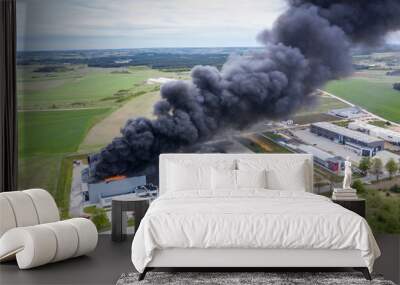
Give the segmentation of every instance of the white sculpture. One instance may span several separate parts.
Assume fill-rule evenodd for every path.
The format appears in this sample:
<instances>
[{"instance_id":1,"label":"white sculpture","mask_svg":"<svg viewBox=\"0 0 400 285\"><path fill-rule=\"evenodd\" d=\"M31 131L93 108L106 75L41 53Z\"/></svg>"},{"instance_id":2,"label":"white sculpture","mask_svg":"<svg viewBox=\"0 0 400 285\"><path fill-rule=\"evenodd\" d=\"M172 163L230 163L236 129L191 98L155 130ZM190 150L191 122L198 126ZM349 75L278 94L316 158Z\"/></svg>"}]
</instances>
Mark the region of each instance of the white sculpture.
<instances>
[{"instance_id":1,"label":"white sculpture","mask_svg":"<svg viewBox=\"0 0 400 285\"><path fill-rule=\"evenodd\" d=\"M350 159L351 158L347 157L345 163L344 177L342 189L346 190L347 189L351 189L351 185L352 175L351 164Z\"/></svg>"}]
</instances>

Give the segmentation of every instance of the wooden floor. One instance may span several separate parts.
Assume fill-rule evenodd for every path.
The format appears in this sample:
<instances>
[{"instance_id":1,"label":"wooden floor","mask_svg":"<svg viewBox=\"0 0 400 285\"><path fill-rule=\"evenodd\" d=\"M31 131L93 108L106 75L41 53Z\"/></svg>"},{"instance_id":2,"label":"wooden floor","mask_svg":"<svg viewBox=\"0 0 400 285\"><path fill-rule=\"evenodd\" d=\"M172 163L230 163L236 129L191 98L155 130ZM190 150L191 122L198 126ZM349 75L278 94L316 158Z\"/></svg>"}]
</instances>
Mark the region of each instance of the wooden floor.
<instances>
[{"instance_id":1,"label":"wooden floor","mask_svg":"<svg viewBox=\"0 0 400 285\"><path fill-rule=\"evenodd\" d=\"M125 272L130 272L134 271L130 256L131 239L118 243L112 242L110 236L102 234L99 238L99 243L96 250L87 256L80 257L28 270L19 270L15 262L4 263L0 265L0 285L33 284L80 284L115 284L121 274ZM381 249L382 253L382 257L377 260L375 266L375 272L383 274L385 278L400 284L400 235L377 235L376 238Z\"/></svg>"}]
</instances>

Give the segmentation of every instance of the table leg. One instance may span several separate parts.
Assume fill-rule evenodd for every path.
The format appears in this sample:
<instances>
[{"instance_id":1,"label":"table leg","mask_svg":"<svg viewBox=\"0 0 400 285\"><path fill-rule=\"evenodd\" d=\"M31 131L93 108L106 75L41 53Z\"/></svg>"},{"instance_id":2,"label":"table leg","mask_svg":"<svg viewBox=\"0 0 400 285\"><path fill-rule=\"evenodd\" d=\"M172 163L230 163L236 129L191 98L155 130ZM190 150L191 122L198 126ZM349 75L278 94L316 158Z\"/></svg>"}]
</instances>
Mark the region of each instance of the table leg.
<instances>
[{"instance_id":1,"label":"table leg","mask_svg":"<svg viewBox=\"0 0 400 285\"><path fill-rule=\"evenodd\" d=\"M149 200L146 200L142 201L135 203L134 207L135 225L135 233L138 228L140 224L141 221L145 215L149 205Z\"/></svg>"},{"instance_id":2,"label":"table leg","mask_svg":"<svg viewBox=\"0 0 400 285\"><path fill-rule=\"evenodd\" d=\"M122 215L123 213L122 208L122 204L117 202L118 201L113 201L112 204L112 241L114 241L118 242L123 240L123 219Z\"/></svg>"}]
</instances>

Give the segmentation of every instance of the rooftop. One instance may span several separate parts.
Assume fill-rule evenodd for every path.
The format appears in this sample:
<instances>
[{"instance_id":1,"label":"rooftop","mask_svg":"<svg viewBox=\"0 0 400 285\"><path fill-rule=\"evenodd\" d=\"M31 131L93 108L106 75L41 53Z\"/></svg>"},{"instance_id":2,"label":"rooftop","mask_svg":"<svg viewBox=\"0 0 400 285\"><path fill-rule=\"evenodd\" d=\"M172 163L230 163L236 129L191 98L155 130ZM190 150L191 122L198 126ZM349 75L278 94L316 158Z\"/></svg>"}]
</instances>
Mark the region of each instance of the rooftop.
<instances>
[{"instance_id":1,"label":"rooftop","mask_svg":"<svg viewBox=\"0 0 400 285\"><path fill-rule=\"evenodd\" d=\"M108 182L92 183L88 184L89 189L97 191L101 193L102 193L108 190L114 190L117 192L122 189L129 189L133 191L137 186L144 185L146 184L146 177L144 176L139 176L135 177L129 177L121 180L117 180Z\"/></svg>"},{"instance_id":2,"label":"rooftop","mask_svg":"<svg viewBox=\"0 0 400 285\"><path fill-rule=\"evenodd\" d=\"M331 159L335 157L335 155L333 155L327 152L315 147L310 145L300 144L296 146L298 147L297 148L302 151L313 155L314 156L320 159L325 160Z\"/></svg>"},{"instance_id":3,"label":"rooftop","mask_svg":"<svg viewBox=\"0 0 400 285\"><path fill-rule=\"evenodd\" d=\"M373 125L358 121L354 122L352 122L348 125L350 126L351 125L357 128L360 128L365 129L370 131L372 130L378 132L382 134L383 133L390 136L395 137L400 137L400 133L389 129L387 129Z\"/></svg>"},{"instance_id":4,"label":"rooftop","mask_svg":"<svg viewBox=\"0 0 400 285\"><path fill-rule=\"evenodd\" d=\"M379 142L383 142L383 140L357 131L354 131L344 127L338 126L334 124L326 122L316 122L318 123L313 123L312 125L331 131L353 139L367 143Z\"/></svg>"}]
</instances>

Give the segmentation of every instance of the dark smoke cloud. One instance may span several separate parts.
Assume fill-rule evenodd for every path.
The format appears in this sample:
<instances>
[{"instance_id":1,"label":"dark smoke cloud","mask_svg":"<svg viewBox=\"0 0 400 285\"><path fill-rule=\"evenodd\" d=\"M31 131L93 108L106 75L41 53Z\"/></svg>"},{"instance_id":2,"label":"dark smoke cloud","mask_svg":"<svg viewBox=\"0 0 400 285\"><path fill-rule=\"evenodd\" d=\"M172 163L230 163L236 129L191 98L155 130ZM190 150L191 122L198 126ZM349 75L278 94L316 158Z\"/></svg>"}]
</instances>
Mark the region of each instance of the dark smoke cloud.
<instances>
[{"instance_id":1,"label":"dark smoke cloud","mask_svg":"<svg viewBox=\"0 0 400 285\"><path fill-rule=\"evenodd\" d=\"M301 8L305 6L313 6L318 7L320 16L328 20L333 25L335 25L342 29L354 43L369 44L377 44L381 43L388 32L398 30L400 26L400 0L338 0L334 1L326 0L289 0L289 3L295 8Z\"/></svg>"},{"instance_id":2,"label":"dark smoke cloud","mask_svg":"<svg viewBox=\"0 0 400 285\"><path fill-rule=\"evenodd\" d=\"M191 81L174 81L164 84L161 89L161 100L153 106L156 119L138 118L129 120L121 130L122 136L116 138L99 153L90 157L92 174L97 178L120 174L128 174L146 170L153 166L161 152L182 152L210 139L218 133L227 129L240 129L264 119L284 118L313 100L313 92L329 80L348 76L353 70L349 51L352 44L365 44L378 43L387 32L399 28L400 5L398 1L357 1L289 0L290 9L278 18L272 29L259 34L259 39L265 46L264 51L240 56L232 56L223 66L221 70L210 66L196 66L191 73Z\"/></svg>"}]
</instances>

